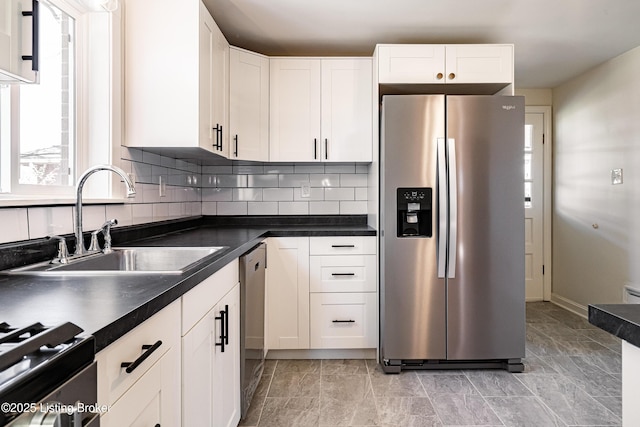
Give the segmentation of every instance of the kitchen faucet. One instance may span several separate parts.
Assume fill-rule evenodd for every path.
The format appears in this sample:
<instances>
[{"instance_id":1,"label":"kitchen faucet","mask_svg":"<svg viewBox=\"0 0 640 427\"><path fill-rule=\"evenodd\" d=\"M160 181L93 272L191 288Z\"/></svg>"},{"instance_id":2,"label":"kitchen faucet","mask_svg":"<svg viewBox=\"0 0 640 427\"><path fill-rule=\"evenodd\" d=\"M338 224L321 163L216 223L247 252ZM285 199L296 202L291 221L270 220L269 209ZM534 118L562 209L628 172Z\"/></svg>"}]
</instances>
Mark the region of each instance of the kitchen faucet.
<instances>
[{"instance_id":1,"label":"kitchen faucet","mask_svg":"<svg viewBox=\"0 0 640 427\"><path fill-rule=\"evenodd\" d=\"M111 171L121 176L127 188L127 197L132 197L136 194L135 185L129 176L121 169L115 166L103 164L93 166L86 170L80 177L77 184L76 191L75 229L76 248L75 249L74 255L82 255L88 252L84 245L83 235L82 214L82 192L84 184L90 175L98 171L105 170Z\"/></svg>"}]
</instances>

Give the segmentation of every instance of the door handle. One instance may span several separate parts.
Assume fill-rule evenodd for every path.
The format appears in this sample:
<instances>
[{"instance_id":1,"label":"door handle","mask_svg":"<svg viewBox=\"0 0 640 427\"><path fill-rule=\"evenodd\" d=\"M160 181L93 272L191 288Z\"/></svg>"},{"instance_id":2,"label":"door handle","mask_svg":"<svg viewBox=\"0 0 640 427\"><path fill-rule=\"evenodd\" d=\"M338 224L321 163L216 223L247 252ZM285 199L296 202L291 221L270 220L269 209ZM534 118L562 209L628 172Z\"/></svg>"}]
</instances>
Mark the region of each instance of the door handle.
<instances>
[{"instance_id":1,"label":"door handle","mask_svg":"<svg viewBox=\"0 0 640 427\"><path fill-rule=\"evenodd\" d=\"M451 278L455 278L457 251L457 183L456 148L455 139L451 138L448 141L448 165L449 199L449 251L447 263L448 277Z\"/></svg>"},{"instance_id":2,"label":"door handle","mask_svg":"<svg viewBox=\"0 0 640 427\"><path fill-rule=\"evenodd\" d=\"M445 138L437 138L437 167L438 173L437 180L438 214L438 229L437 233L438 251L437 249L438 278L445 278L446 270L446 256L447 236L448 232L447 227L448 214L447 197L447 175L446 171Z\"/></svg>"}]
</instances>

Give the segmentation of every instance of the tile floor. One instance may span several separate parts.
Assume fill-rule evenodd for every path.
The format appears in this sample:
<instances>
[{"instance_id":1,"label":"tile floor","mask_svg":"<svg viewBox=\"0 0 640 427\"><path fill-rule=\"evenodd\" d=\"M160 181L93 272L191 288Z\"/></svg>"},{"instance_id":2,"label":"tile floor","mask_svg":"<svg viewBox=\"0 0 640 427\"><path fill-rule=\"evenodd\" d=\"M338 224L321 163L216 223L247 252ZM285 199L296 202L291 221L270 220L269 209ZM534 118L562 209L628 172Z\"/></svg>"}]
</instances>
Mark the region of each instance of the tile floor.
<instances>
[{"instance_id":1,"label":"tile floor","mask_svg":"<svg viewBox=\"0 0 640 427\"><path fill-rule=\"evenodd\" d=\"M621 426L621 340L591 325L584 319L552 304L541 303L527 303L527 332L525 373L513 374L498 370L404 371L398 375L385 375L374 360L269 360L248 414L241 426L275 427L296 426L473 426Z\"/></svg>"}]
</instances>

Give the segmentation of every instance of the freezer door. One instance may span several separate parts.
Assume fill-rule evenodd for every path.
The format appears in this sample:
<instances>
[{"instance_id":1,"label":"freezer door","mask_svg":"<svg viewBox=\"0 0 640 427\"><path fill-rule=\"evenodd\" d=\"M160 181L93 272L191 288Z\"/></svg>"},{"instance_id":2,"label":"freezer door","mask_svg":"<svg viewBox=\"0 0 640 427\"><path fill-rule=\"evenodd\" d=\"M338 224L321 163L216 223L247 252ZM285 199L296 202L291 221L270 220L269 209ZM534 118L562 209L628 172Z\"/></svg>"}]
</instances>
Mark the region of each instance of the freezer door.
<instances>
[{"instance_id":1,"label":"freezer door","mask_svg":"<svg viewBox=\"0 0 640 427\"><path fill-rule=\"evenodd\" d=\"M437 209L438 185L445 184L438 181L438 141L444 139L444 96L413 95L409 96L387 96L383 98L381 133L381 244L380 252L381 322L381 359L393 360L412 359L444 359L446 355L446 329L445 278L438 278L438 241L443 238L438 217L442 212ZM423 192L432 208L430 223L431 235L398 236L398 228L408 224L412 225L420 216L411 215L403 219L398 209L422 209L427 205L418 190L420 206L405 202L399 207L398 200L404 197L406 188L431 188Z\"/></svg>"},{"instance_id":2,"label":"freezer door","mask_svg":"<svg viewBox=\"0 0 640 427\"><path fill-rule=\"evenodd\" d=\"M479 96L448 96L447 101L447 133L450 189L449 198L451 229L448 265L453 268L448 272L447 311L447 360L472 360L521 358L525 355L524 213L523 189L524 103L523 97Z\"/></svg>"}]
</instances>

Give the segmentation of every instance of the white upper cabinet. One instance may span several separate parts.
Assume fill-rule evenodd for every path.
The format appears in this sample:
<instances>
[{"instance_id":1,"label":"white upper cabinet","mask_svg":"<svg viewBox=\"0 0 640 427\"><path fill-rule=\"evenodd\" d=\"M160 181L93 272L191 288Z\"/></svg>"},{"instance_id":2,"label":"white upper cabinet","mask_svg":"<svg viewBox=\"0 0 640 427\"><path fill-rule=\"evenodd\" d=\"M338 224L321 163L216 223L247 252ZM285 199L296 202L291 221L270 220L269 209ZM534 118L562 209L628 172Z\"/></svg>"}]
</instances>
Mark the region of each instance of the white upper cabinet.
<instances>
[{"instance_id":1,"label":"white upper cabinet","mask_svg":"<svg viewBox=\"0 0 640 427\"><path fill-rule=\"evenodd\" d=\"M372 157L372 77L371 58L272 58L270 70L271 92L270 97L270 161L370 162Z\"/></svg>"},{"instance_id":2,"label":"white upper cabinet","mask_svg":"<svg viewBox=\"0 0 640 427\"><path fill-rule=\"evenodd\" d=\"M513 82L513 45L478 44L474 45L378 45L378 67L380 84L420 84L443 83L501 83L508 84Z\"/></svg>"},{"instance_id":3,"label":"white upper cabinet","mask_svg":"<svg viewBox=\"0 0 640 427\"><path fill-rule=\"evenodd\" d=\"M234 159L257 161L267 161L269 157L269 58L265 56L232 47L230 51L230 107L229 158Z\"/></svg>"},{"instance_id":4,"label":"white upper cabinet","mask_svg":"<svg viewBox=\"0 0 640 427\"><path fill-rule=\"evenodd\" d=\"M34 15L23 16L23 12L32 13L32 2L24 0L1 0L0 5L0 82L22 82L31 83L37 81L37 73L34 69L33 48L33 29ZM32 58L23 60L23 56ZM35 53L37 63L37 52Z\"/></svg>"},{"instance_id":5,"label":"white upper cabinet","mask_svg":"<svg viewBox=\"0 0 640 427\"><path fill-rule=\"evenodd\" d=\"M197 0L155 0L152 8L145 2L134 0L126 0L123 5L124 27L124 122L125 145L132 147L201 148L224 156L228 151L228 65L229 45L203 4Z\"/></svg>"}]
</instances>

